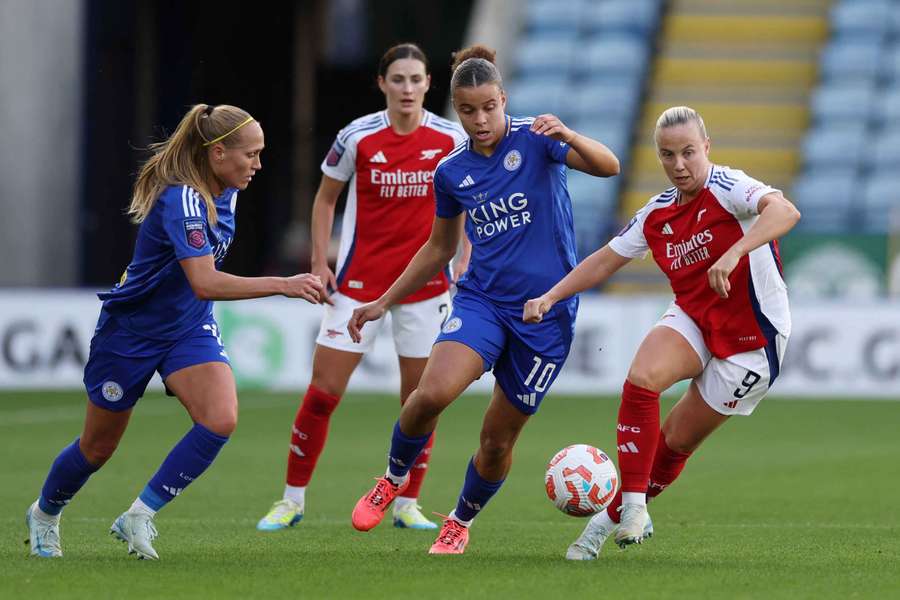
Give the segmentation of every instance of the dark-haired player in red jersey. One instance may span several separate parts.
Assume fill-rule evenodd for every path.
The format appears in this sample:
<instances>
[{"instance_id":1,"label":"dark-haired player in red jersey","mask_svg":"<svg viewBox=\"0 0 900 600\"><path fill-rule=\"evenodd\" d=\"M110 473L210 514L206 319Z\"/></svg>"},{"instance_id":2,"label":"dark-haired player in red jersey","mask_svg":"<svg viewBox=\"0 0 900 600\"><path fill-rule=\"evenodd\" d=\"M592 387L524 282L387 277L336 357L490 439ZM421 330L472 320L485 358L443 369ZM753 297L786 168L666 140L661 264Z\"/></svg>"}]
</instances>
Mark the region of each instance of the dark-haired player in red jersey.
<instances>
[{"instance_id":1,"label":"dark-haired player in red jersey","mask_svg":"<svg viewBox=\"0 0 900 600\"><path fill-rule=\"evenodd\" d=\"M305 490L326 441L329 420L364 354L370 350L385 319L366 324L366 343L353 344L346 327L354 309L381 296L429 237L435 208L432 174L438 162L466 137L461 127L422 108L430 83L427 57L417 45L407 43L392 47L383 55L378 68L378 84L386 99L387 109L358 118L340 131L321 167L323 175L314 203L311 230L313 245L311 270L333 291L317 337L311 381L293 424L284 495L258 523L257 528L268 532L295 525L304 516ZM418 384L433 343L448 312L450 275L446 268L392 309L391 320L401 377L401 404ZM394 525L415 529L432 529L437 526L422 515L416 500L426 471L433 438L415 465L410 486L394 506ZM327 264L327 251L332 229L336 202L345 185L349 185L335 275ZM455 268L463 271L468 259L467 255Z\"/></svg>"},{"instance_id":2,"label":"dark-haired player in red jersey","mask_svg":"<svg viewBox=\"0 0 900 600\"><path fill-rule=\"evenodd\" d=\"M625 547L653 534L645 501L659 494L678 477L691 453L731 415L750 415L778 375L790 328L790 315L776 239L789 231L801 217L795 207L778 191L737 170L712 164L708 157L710 143L701 116L688 107L674 107L663 112L657 122L655 136L659 159L673 187L653 198L608 245L592 254L545 294L526 303L522 319L537 323L556 302L599 284L632 259L649 251L670 281L676 299L640 345L624 384L617 426L618 455L622 489L608 509L594 516L567 553L567 559L588 560L596 558L606 539L615 532L616 543ZM677 381L692 380L687 391L659 427L659 394Z\"/></svg>"}]
</instances>

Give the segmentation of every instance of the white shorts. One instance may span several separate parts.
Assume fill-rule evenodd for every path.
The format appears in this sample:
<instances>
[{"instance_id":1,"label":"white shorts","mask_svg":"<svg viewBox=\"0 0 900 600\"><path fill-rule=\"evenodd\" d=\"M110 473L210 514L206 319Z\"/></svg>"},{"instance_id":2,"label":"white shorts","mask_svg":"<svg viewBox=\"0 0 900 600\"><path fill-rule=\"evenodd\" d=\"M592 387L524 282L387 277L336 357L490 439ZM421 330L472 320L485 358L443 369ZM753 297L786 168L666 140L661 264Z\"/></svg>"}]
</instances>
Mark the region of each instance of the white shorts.
<instances>
[{"instance_id":1,"label":"white shorts","mask_svg":"<svg viewBox=\"0 0 900 600\"><path fill-rule=\"evenodd\" d=\"M668 327L677 331L686 339L696 352L704 367L702 373L694 379L704 401L717 412L726 415L750 415L766 394L779 373L788 337L779 334L764 348L737 354L722 359L712 356L697 325L674 301L655 325Z\"/></svg>"},{"instance_id":2,"label":"white shorts","mask_svg":"<svg viewBox=\"0 0 900 600\"><path fill-rule=\"evenodd\" d=\"M427 300L405 304L398 304L389 309L396 352L399 356L411 358L427 358L434 342L448 313L450 302L449 291ZM335 292L331 296L334 306L325 305L325 312L316 341L320 345L338 350L357 353L366 353L371 350L387 316L364 324L361 332L362 340L358 345L351 340L347 328L348 323L354 309L366 304Z\"/></svg>"}]
</instances>

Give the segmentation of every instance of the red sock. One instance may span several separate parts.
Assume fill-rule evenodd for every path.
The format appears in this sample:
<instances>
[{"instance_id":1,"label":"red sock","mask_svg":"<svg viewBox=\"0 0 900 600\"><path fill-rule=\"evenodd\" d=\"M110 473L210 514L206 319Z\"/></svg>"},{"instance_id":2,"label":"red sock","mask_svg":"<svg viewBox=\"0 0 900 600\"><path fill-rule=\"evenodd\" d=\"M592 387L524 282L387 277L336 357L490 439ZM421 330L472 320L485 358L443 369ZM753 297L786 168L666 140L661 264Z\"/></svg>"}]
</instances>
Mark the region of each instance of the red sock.
<instances>
[{"instance_id":1,"label":"red sock","mask_svg":"<svg viewBox=\"0 0 900 600\"><path fill-rule=\"evenodd\" d=\"M418 496L428 468L428 463L434 442L435 435L433 432L427 443L416 459L410 472L410 482L407 488L401 497L416 499Z\"/></svg>"},{"instance_id":2,"label":"red sock","mask_svg":"<svg viewBox=\"0 0 900 600\"><path fill-rule=\"evenodd\" d=\"M330 416L339 403L340 397L328 394L310 385L302 402L295 419L292 430L290 452L289 450L286 482L291 486L306 486L310 480L317 461L324 447L327 438Z\"/></svg>"},{"instance_id":3,"label":"red sock","mask_svg":"<svg viewBox=\"0 0 900 600\"><path fill-rule=\"evenodd\" d=\"M646 493L648 486L650 473L660 432L659 425L659 393L648 390L632 384L626 380L623 387L622 400L618 415L617 433L618 461L622 483L621 488L622 492L631 492Z\"/></svg>"},{"instance_id":4,"label":"red sock","mask_svg":"<svg viewBox=\"0 0 900 600\"><path fill-rule=\"evenodd\" d=\"M615 496L613 500L606 510L609 517L615 524L620 522L619 506L620 507L622 503L622 491L620 487Z\"/></svg>"},{"instance_id":5,"label":"red sock","mask_svg":"<svg viewBox=\"0 0 900 600\"><path fill-rule=\"evenodd\" d=\"M660 494L679 476L691 454L690 452L686 453L676 452L669 447L661 430L659 437L656 453L652 467L647 495L648 500Z\"/></svg>"}]
</instances>

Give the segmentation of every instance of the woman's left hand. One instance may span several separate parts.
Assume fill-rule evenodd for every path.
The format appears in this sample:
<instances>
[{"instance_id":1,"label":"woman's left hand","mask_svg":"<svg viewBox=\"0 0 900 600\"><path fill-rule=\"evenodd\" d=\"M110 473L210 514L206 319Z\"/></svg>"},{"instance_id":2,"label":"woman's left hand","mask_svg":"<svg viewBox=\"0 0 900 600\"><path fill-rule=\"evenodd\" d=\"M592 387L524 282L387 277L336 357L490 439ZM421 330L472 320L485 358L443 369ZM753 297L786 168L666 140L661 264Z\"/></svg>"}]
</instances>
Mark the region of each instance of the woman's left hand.
<instances>
[{"instance_id":1,"label":"woman's left hand","mask_svg":"<svg viewBox=\"0 0 900 600\"><path fill-rule=\"evenodd\" d=\"M530 130L537 134L546 135L560 142L569 143L573 140L576 135L574 131L570 129L557 117L551 114L543 114L535 118L531 126Z\"/></svg>"},{"instance_id":2,"label":"woman's left hand","mask_svg":"<svg viewBox=\"0 0 900 600\"><path fill-rule=\"evenodd\" d=\"M730 274L737 265L740 259L740 255L731 248L723 254L708 270L708 279L710 287L722 298L727 298L731 287L728 278Z\"/></svg>"}]
</instances>

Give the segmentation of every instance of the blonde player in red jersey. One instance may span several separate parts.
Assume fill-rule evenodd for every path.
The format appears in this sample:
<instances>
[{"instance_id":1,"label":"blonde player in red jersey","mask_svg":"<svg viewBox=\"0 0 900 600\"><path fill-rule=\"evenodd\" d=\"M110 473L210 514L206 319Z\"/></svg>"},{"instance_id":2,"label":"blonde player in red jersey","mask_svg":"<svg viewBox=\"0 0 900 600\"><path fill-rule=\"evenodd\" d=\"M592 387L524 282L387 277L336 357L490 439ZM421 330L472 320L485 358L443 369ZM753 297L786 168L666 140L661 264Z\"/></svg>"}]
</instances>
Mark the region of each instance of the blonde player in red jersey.
<instances>
[{"instance_id":1,"label":"blonde player in red jersey","mask_svg":"<svg viewBox=\"0 0 900 600\"><path fill-rule=\"evenodd\" d=\"M776 239L791 230L801 216L795 207L778 191L737 170L712 164L708 158L710 142L701 116L689 107L670 107L657 120L655 138L659 159L673 187L653 198L608 245L592 254L545 294L526 303L522 318L527 322L538 322L555 303L599 284L632 259L649 251L669 280L676 299L644 339L633 360L624 385L617 426L618 457L622 483L621 491L608 509L593 517L579 538L568 548L567 559L588 560L596 558L605 540L615 532L615 541L623 548L653 534L645 501L661 493L680 473L692 452L731 415L750 415L778 375L790 328L790 316ZM675 405L659 429L659 394L676 382L691 379L688 390Z\"/></svg>"},{"instance_id":2,"label":"blonde player in red jersey","mask_svg":"<svg viewBox=\"0 0 900 600\"><path fill-rule=\"evenodd\" d=\"M354 309L381 296L429 237L435 209L432 175L437 163L467 137L461 127L422 108L430 83L427 57L417 45L406 43L389 48L380 61L377 82L386 99L387 110L360 117L341 130L321 166L323 176L314 201L312 220L312 271L333 291L316 342L311 381L293 423L284 495L257 524L259 530L272 531L295 525L304 516L305 490L326 441L329 420L364 354L371 349L384 319L366 324L364 344L353 344L346 329ZM450 273L445 269L391 310L393 336L400 367L402 404L417 385L449 307ZM412 483L394 506L394 525L405 528L433 530L437 526L421 514L416 498L427 468L433 438L413 468ZM349 185L336 273L330 269L326 258L337 200L345 185ZM464 258L454 266L458 274L465 269L469 249L464 247Z\"/></svg>"}]
</instances>

